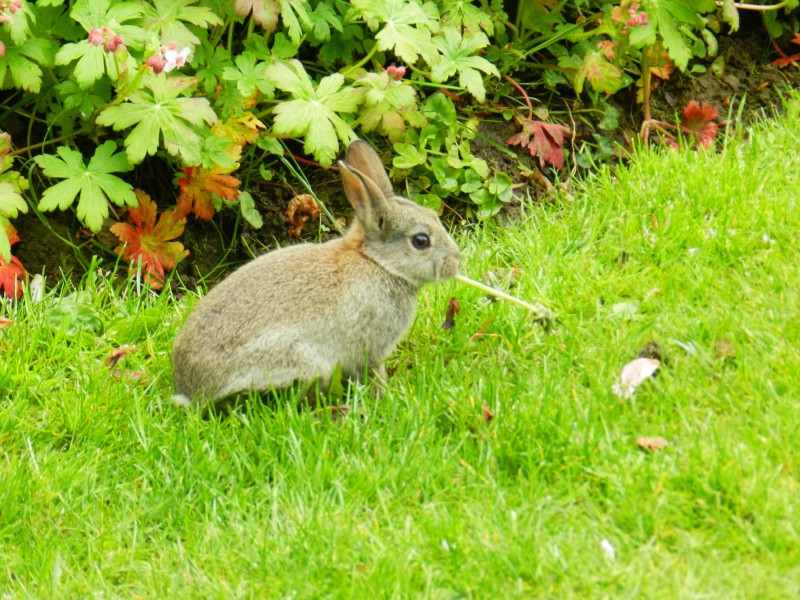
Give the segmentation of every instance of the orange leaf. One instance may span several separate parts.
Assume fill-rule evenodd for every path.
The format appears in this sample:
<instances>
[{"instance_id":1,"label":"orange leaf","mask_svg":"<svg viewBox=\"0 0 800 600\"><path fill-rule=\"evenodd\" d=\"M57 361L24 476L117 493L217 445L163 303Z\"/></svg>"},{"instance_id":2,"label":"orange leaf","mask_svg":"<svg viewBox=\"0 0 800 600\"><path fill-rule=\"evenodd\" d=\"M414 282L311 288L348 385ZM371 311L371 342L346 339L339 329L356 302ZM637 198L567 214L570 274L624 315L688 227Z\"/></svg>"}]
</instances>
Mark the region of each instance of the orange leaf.
<instances>
[{"instance_id":1,"label":"orange leaf","mask_svg":"<svg viewBox=\"0 0 800 600\"><path fill-rule=\"evenodd\" d=\"M145 192L136 188L135 192L139 203L137 207L128 209L127 214L131 223L118 222L109 229L123 242L114 249L116 253L132 263L131 270L135 270L140 263L146 283L154 289L160 289L163 285L165 270L170 270L188 254L181 243L172 241L183 233L186 219L177 215L175 210L163 211L156 224L157 206Z\"/></svg>"},{"instance_id":2,"label":"orange leaf","mask_svg":"<svg viewBox=\"0 0 800 600\"><path fill-rule=\"evenodd\" d=\"M240 180L227 174L232 170L216 167L210 170L197 167L183 167L185 177L179 180L181 193L177 200L177 211L180 216L185 216L192 212L200 219L208 221L213 217L215 210L212 200L212 194L227 201L234 201L239 195Z\"/></svg>"},{"instance_id":3,"label":"orange leaf","mask_svg":"<svg viewBox=\"0 0 800 600\"><path fill-rule=\"evenodd\" d=\"M23 292L23 282L27 281L28 275L20 261L16 257L12 256L8 264L0 256L0 290L6 297L15 298L19 298Z\"/></svg>"},{"instance_id":4,"label":"orange leaf","mask_svg":"<svg viewBox=\"0 0 800 600\"><path fill-rule=\"evenodd\" d=\"M16 230L10 222L7 222L5 229L7 237L8 237L9 245L12 245L19 242L20 239Z\"/></svg>"}]
</instances>

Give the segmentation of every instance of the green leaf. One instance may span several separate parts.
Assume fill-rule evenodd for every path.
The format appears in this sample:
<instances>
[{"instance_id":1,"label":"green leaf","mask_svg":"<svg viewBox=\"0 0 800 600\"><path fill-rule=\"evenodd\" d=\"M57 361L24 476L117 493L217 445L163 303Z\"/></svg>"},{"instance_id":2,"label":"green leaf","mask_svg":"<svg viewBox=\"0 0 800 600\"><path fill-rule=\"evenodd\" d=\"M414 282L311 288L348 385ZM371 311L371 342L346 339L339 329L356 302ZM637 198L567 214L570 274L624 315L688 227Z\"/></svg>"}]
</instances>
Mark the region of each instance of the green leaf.
<instances>
[{"instance_id":1,"label":"green leaf","mask_svg":"<svg viewBox=\"0 0 800 600\"><path fill-rule=\"evenodd\" d=\"M739 14L734 2L734 0L723 0L722 5L722 18L730 27L732 32L739 30Z\"/></svg>"},{"instance_id":2,"label":"green leaf","mask_svg":"<svg viewBox=\"0 0 800 600\"><path fill-rule=\"evenodd\" d=\"M397 81L390 77L387 71L379 73L369 73L357 81L366 89L365 100L365 107L361 113L360 122L363 131L367 132L378 129L392 141L397 141L402 138L406 128L406 121L415 126L420 127L427 123L427 119L417 110L416 93L410 83L402 81Z\"/></svg>"},{"instance_id":3,"label":"green leaf","mask_svg":"<svg viewBox=\"0 0 800 600\"><path fill-rule=\"evenodd\" d=\"M142 7L147 24L147 29L159 35L162 44L166 45L170 42L176 42L179 48L186 46L196 46L200 44L200 39L188 28L187 24L206 29L210 26L223 24L222 20L211 9L201 6L195 6L196 2L192 0L156 0L153 6L144 2Z\"/></svg>"},{"instance_id":4,"label":"green leaf","mask_svg":"<svg viewBox=\"0 0 800 600\"><path fill-rule=\"evenodd\" d=\"M255 203L252 195L248 192L245 191L240 194L238 199L241 213L247 222L256 229L260 229L263 225L263 219L260 213L255 208Z\"/></svg>"},{"instance_id":5,"label":"green leaf","mask_svg":"<svg viewBox=\"0 0 800 600\"><path fill-rule=\"evenodd\" d=\"M438 19L429 17L420 5L413 1L401 0L352 0L351 5L361 13L370 28L374 31L382 24L384 25L375 37L379 50L394 50L395 54L408 64L415 64L420 56L430 64L434 64L437 54L436 49L431 40L431 33L438 28Z\"/></svg>"},{"instance_id":6,"label":"green leaf","mask_svg":"<svg viewBox=\"0 0 800 600\"><path fill-rule=\"evenodd\" d=\"M304 29L310 29L312 25L311 19L307 10L308 0L279 0L281 18L288 34L290 39L296 44L299 45L302 39Z\"/></svg>"},{"instance_id":7,"label":"green leaf","mask_svg":"<svg viewBox=\"0 0 800 600\"><path fill-rule=\"evenodd\" d=\"M648 13L649 25L637 26L631 29L629 36L629 41L633 47L640 48L655 43L656 32L661 39L668 54L678 68L685 71L689 60L695 55L690 44L695 37L689 37L689 31L703 29L705 21L701 15L716 9L714 0L699 0L690 3L685 0L659 0L648 5Z\"/></svg>"},{"instance_id":8,"label":"green leaf","mask_svg":"<svg viewBox=\"0 0 800 600\"><path fill-rule=\"evenodd\" d=\"M410 144L397 142L392 145L396 153L393 159L393 166L403 169L409 169L425 163L427 159L427 153L417 148L414 144Z\"/></svg>"},{"instance_id":9,"label":"green leaf","mask_svg":"<svg viewBox=\"0 0 800 600\"><path fill-rule=\"evenodd\" d=\"M76 43L65 44L56 55L55 60L56 65L66 65L76 60L78 61L74 69L75 78L80 87L87 89L105 74L105 57L107 53L102 45L96 46L86 40Z\"/></svg>"},{"instance_id":10,"label":"green leaf","mask_svg":"<svg viewBox=\"0 0 800 600\"><path fill-rule=\"evenodd\" d=\"M79 219L95 232L99 231L104 220L108 215L108 201L121 206L125 204L135 206L137 202L132 186L110 173L131 171L132 167L123 153L115 153L116 144L110 140L98 147L88 165L84 165L82 154L63 145L57 149L58 157L51 155L41 155L33 158L47 177L65 179L44 191L39 207L40 210L49 211L58 208L65 211L74 201L76 196L81 195L76 210Z\"/></svg>"},{"instance_id":11,"label":"green leaf","mask_svg":"<svg viewBox=\"0 0 800 600\"><path fill-rule=\"evenodd\" d=\"M94 28L109 27L114 34L122 35L125 41L125 45L131 48L141 49L144 45L147 36L145 31L141 26L142 8L138 2L122 2L106 0L77 0L70 12L70 16L83 27L86 32L90 32Z\"/></svg>"},{"instance_id":12,"label":"green leaf","mask_svg":"<svg viewBox=\"0 0 800 600\"><path fill-rule=\"evenodd\" d=\"M466 89L480 102L485 101L485 90L482 77L479 70L488 75L500 77L498 70L484 58L473 55L478 51L489 44L488 38L481 32L462 38L460 33L454 27L445 27L442 35L437 37L434 42L441 54L439 61L432 69L432 79L437 82L442 82L457 73L459 74L459 84Z\"/></svg>"},{"instance_id":13,"label":"green leaf","mask_svg":"<svg viewBox=\"0 0 800 600\"><path fill-rule=\"evenodd\" d=\"M43 51L43 41L30 39L23 44L18 46L8 44L5 49L5 53L0 59L0 85L5 88L10 87L6 83L6 78L9 73L14 87L36 93L40 92L43 72L39 64L46 67L51 65Z\"/></svg>"},{"instance_id":14,"label":"green leaf","mask_svg":"<svg viewBox=\"0 0 800 600\"><path fill-rule=\"evenodd\" d=\"M126 152L131 163L138 164L147 155L154 155L159 146L159 140L162 136L164 148L172 155L180 157L186 166L197 166L201 160L201 138L193 128L202 124L210 125L218 120L207 99L179 97L181 87L172 83L166 77L150 76L146 83L152 94L143 89L132 94L126 103L106 108L97 118L97 124L113 127L117 131L136 125L125 139Z\"/></svg>"},{"instance_id":15,"label":"green leaf","mask_svg":"<svg viewBox=\"0 0 800 600\"><path fill-rule=\"evenodd\" d=\"M53 306L47 309L44 314L44 323L53 330L62 332L70 336L82 333L101 334L103 330L103 322L100 315L92 305L91 293L84 291L79 291L62 298Z\"/></svg>"},{"instance_id":16,"label":"green leaf","mask_svg":"<svg viewBox=\"0 0 800 600\"><path fill-rule=\"evenodd\" d=\"M468 0L450 0L445 4L447 11L444 17L444 24L456 27L463 30L466 34L471 35L478 32L482 29L490 36L494 35L494 25L489 12L478 7L473 4Z\"/></svg>"},{"instance_id":17,"label":"green leaf","mask_svg":"<svg viewBox=\"0 0 800 600\"><path fill-rule=\"evenodd\" d=\"M223 79L229 81L235 81L239 92L244 96L248 98L254 96L257 90L263 94L268 98L272 98L274 94L274 88L269 82L266 77L266 70L267 64L263 62L257 62L256 57L251 53L246 51L236 57L236 67L225 67L222 74Z\"/></svg>"},{"instance_id":18,"label":"green leaf","mask_svg":"<svg viewBox=\"0 0 800 600\"><path fill-rule=\"evenodd\" d=\"M295 99L279 103L273 110L275 116L273 127L275 133L304 138L304 149L306 153L311 154L325 167L331 164L339 149L339 140L346 142L352 141L356 136L351 127L338 113L355 113L363 102L364 90L350 87L344 87L344 77L338 73L324 77L316 88L300 62L296 60L280 62L267 67L267 77L274 86L288 93Z\"/></svg>"}]
</instances>

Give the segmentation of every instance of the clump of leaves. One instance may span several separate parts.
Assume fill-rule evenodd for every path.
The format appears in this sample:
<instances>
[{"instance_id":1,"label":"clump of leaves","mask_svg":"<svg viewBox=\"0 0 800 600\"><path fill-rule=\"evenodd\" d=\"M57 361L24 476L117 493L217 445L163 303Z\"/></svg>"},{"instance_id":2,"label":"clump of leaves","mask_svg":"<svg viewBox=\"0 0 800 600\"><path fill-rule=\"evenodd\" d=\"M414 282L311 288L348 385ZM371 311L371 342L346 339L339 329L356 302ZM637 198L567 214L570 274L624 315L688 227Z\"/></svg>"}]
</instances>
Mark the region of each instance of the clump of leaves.
<instances>
[{"instance_id":1,"label":"clump of leaves","mask_svg":"<svg viewBox=\"0 0 800 600\"><path fill-rule=\"evenodd\" d=\"M136 272L141 271L146 283L155 289L162 289L166 271L172 270L176 264L185 258L189 253L180 242L173 241L182 234L186 223L185 217L181 217L175 209L163 211L156 222L157 206L145 192L138 189L134 191L138 203L136 207L127 209L125 216L127 222L118 222L109 228L122 242L115 249L116 253L131 262L131 271Z\"/></svg>"}]
</instances>

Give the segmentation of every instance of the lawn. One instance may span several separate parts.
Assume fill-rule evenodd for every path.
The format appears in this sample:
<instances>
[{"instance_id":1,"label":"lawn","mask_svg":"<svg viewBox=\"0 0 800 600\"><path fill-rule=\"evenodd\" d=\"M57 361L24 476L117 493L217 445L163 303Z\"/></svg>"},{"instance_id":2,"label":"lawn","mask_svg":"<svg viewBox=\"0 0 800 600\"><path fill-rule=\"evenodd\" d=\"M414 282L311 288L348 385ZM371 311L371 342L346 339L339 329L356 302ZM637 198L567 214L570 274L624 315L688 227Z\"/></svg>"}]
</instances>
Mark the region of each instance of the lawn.
<instances>
[{"instance_id":1,"label":"lawn","mask_svg":"<svg viewBox=\"0 0 800 600\"><path fill-rule=\"evenodd\" d=\"M518 266L517 296L547 305L558 317L545 329L512 304L486 302L480 293L452 282L424 290L415 326L389 363L395 374L382 400L360 389L349 397L350 415L333 421L325 410L297 410L291 395L248 403L226 415L210 415L171 406L170 342L196 300L117 289L95 268L77 292L57 284L39 303L3 304L2 315L14 321L0 332L0 598L15 598L514 597L784 598L800 596L800 278L798 190L800 186L800 100L792 99L783 118L721 139L718 152L642 152L613 173L605 169L554 204L530 205L521 221L503 226L469 227L458 233L467 276ZM616 397L611 389L623 366L643 351L658 352L664 364L629 400ZM133 342L137 348L112 369L104 364L113 348ZM451 295L461 303L454 330L440 328ZM668 446L654 453L637 448L638 436L662 436ZM488 424L483 405L495 416Z\"/></svg>"}]
</instances>

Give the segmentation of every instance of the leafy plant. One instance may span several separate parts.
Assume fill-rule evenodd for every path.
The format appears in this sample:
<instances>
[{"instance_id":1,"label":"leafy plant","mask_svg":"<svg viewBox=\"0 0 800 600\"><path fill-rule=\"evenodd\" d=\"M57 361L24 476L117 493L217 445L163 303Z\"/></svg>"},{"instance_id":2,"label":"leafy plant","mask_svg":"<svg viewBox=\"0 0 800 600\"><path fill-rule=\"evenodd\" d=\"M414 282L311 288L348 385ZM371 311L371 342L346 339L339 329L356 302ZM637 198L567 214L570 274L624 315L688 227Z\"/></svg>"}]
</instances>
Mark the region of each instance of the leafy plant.
<instances>
[{"instance_id":1,"label":"leafy plant","mask_svg":"<svg viewBox=\"0 0 800 600\"><path fill-rule=\"evenodd\" d=\"M558 91L567 86L607 112L606 98L636 82L641 87L645 123L649 123L650 76L667 77L673 68L691 72L693 59L715 53L714 0L621 0L614 3L596 0L518 2L512 24L501 0L219 0L93 0L30 2L14 0L0 3L0 84L5 115L25 114L31 126L15 129L16 150L6 134L0 144L0 157L28 153L39 167L35 193L42 211L71 210L96 234L116 206L151 213L135 196L131 182L147 180L150 169L173 174L174 196L165 198L164 225L139 215L140 225L129 222L142 240L151 235L173 245L181 218L213 219L217 211L233 206L250 224L261 224L253 197L241 190L268 178L283 182L285 154L296 153L295 163L330 167L346 142L367 135L381 150L393 146L392 175L406 183L407 193L428 206L461 205L466 216L491 217L515 197L510 175L496 172L472 148L483 118L515 119L517 97L525 89L512 78L518 71L525 86ZM511 138L538 158L543 170L564 165L565 125L530 117L516 118L523 131ZM0 176L0 258L11 261L8 222L27 209L27 182L3 159ZM155 258L144 266L149 281L159 282L169 267ZM724 1L720 17L733 27L737 5ZM132 246L121 254L128 260L141 260ZM177 262L175 245L167 254Z\"/></svg>"}]
</instances>

